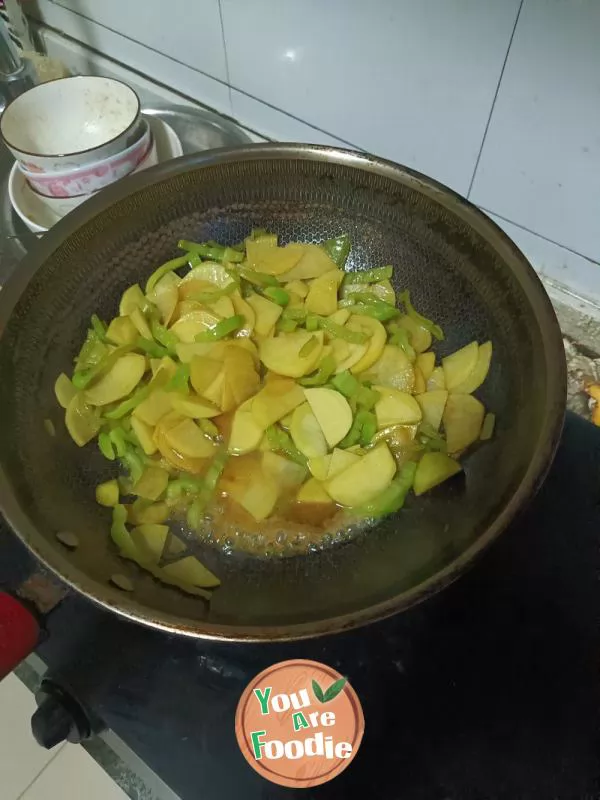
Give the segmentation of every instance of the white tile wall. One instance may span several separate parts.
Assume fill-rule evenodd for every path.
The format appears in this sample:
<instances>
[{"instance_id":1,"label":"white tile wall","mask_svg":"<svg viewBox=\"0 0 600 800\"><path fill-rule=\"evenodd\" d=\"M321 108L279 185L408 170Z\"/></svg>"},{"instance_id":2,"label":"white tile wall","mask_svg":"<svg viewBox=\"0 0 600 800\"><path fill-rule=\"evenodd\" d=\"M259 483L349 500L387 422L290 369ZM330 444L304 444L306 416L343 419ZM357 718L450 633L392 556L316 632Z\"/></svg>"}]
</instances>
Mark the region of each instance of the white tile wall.
<instances>
[{"instance_id":1,"label":"white tile wall","mask_svg":"<svg viewBox=\"0 0 600 800\"><path fill-rule=\"evenodd\" d=\"M519 0L378 0L377 4L355 0L221 0L231 85L361 148L420 169L465 194L468 190L519 6Z\"/></svg>"},{"instance_id":2,"label":"white tile wall","mask_svg":"<svg viewBox=\"0 0 600 800\"><path fill-rule=\"evenodd\" d=\"M477 203L557 243L598 261L600 257L600 4L597 0L525 0L522 9L483 150L471 197Z\"/></svg>"},{"instance_id":3,"label":"white tile wall","mask_svg":"<svg viewBox=\"0 0 600 800\"><path fill-rule=\"evenodd\" d=\"M200 0L196 2L145 0L37 0L37 15L48 24L124 65L113 69L132 69L190 98L221 111L269 138L355 146L416 167L465 194L500 220L538 267L573 293L585 295L595 304L600 294L600 227L597 223L600 192L600 0L381 0L371 5L355 0ZM108 65L92 53L88 63L101 71ZM77 55L77 69L85 68L85 56Z\"/></svg>"}]
</instances>

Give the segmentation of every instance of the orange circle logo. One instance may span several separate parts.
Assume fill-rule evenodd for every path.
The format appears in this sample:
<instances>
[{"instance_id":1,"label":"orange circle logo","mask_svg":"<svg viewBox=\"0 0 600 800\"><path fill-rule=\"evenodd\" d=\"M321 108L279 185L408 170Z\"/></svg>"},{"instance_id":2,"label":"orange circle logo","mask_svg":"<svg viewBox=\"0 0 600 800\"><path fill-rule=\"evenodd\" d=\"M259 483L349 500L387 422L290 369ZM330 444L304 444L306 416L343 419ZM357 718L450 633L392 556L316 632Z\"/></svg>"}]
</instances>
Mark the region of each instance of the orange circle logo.
<instances>
[{"instance_id":1,"label":"orange circle logo","mask_svg":"<svg viewBox=\"0 0 600 800\"><path fill-rule=\"evenodd\" d=\"M364 732L364 718L360 702L355 692L343 676L330 667L311 660L290 660L269 667L254 678L244 692L238 704L236 715L236 736L244 757L256 771L271 782L294 788L315 786L333 779L347 767L356 754Z\"/></svg>"}]
</instances>

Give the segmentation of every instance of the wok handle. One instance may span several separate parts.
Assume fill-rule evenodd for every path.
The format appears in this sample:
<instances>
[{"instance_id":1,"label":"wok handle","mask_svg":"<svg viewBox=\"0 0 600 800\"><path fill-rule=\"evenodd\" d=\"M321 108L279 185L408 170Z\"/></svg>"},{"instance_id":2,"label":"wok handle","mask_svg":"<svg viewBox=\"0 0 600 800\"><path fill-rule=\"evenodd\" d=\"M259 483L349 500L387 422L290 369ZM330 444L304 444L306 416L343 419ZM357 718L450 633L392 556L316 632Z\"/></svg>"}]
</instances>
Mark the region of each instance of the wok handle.
<instances>
[{"instance_id":1,"label":"wok handle","mask_svg":"<svg viewBox=\"0 0 600 800\"><path fill-rule=\"evenodd\" d=\"M0 591L0 681L7 675L34 650L38 642L40 631L40 626L34 614L10 594Z\"/></svg>"}]
</instances>

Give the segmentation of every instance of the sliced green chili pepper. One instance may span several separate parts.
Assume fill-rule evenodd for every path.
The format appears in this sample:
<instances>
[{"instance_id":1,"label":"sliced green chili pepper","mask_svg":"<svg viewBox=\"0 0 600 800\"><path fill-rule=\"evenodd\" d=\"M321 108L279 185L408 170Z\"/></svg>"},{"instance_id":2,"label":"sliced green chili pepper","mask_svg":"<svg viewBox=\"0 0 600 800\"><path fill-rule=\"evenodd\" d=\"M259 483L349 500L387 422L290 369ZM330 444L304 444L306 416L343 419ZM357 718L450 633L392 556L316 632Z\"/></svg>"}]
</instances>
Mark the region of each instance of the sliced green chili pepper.
<instances>
[{"instance_id":1,"label":"sliced green chili pepper","mask_svg":"<svg viewBox=\"0 0 600 800\"><path fill-rule=\"evenodd\" d=\"M402 302L406 309L407 315L423 328L429 331L433 337L440 341L444 339L444 334L440 326L417 312L410 300L410 294L408 290L406 290L400 293L399 298L400 302Z\"/></svg>"},{"instance_id":2,"label":"sliced green chili pepper","mask_svg":"<svg viewBox=\"0 0 600 800\"><path fill-rule=\"evenodd\" d=\"M266 432L268 441L273 450L281 452L293 461L298 464L305 467L307 463L307 459L295 446L289 434L279 427L274 425L267 428Z\"/></svg>"},{"instance_id":3,"label":"sliced green chili pepper","mask_svg":"<svg viewBox=\"0 0 600 800\"><path fill-rule=\"evenodd\" d=\"M116 458L114 448L112 442L108 433L103 431L99 434L98 439L98 445L101 452L104 457L109 460L112 461Z\"/></svg>"},{"instance_id":4,"label":"sliced green chili pepper","mask_svg":"<svg viewBox=\"0 0 600 800\"><path fill-rule=\"evenodd\" d=\"M347 260L351 247L351 242L348 235L344 233L344 235L322 242L320 246L341 270L343 269Z\"/></svg>"},{"instance_id":5,"label":"sliced green chili pepper","mask_svg":"<svg viewBox=\"0 0 600 800\"><path fill-rule=\"evenodd\" d=\"M319 342L316 336L311 336L302 346L298 352L298 355L302 358L308 357L313 350L318 346Z\"/></svg>"},{"instance_id":6,"label":"sliced green chili pepper","mask_svg":"<svg viewBox=\"0 0 600 800\"><path fill-rule=\"evenodd\" d=\"M344 326L338 324L327 318L319 318L319 326L331 336L355 344L364 344L369 340L370 334L366 332L352 330Z\"/></svg>"},{"instance_id":7,"label":"sliced green chili pepper","mask_svg":"<svg viewBox=\"0 0 600 800\"><path fill-rule=\"evenodd\" d=\"M344 448L350 447L360 442L363 425L370 419L370 412L361 409L355 414L352 425L346 437L340 442L338 446L343 449Z\"/></svg>"},{"instance_id":8,"label":"sliced green chili pepper","mask_svg":"<svg viewBox=\"0 0 600 800\"><path fill-rule=\"evenodd\" d=\"M276 324L276 330L279 332L285 332L287 333L295 331L298 326L298 322L292 319L280 317Z\"/></svg>"},{"instance_id":9,"label":"sliced green chili pepper","mask_svg":"<svg viewBox=\"0 0 600 800\"><path fill-rule=\"evenodd\" d=\"M220 434L218 427L209 419L198 419L197 422L202 431L211 438L217 438Z\"/></svg>"},{"instance_id":10,"label":"sliced green chili pepper","mask_svg":"<svg viewBox=\"0 0 600 800\"><path fill-rule=\"evenodd\" d=\"M146 284L145 293L148 294L152 291L160 279L165 275L190 263L191 263L189 256L186 255L172 259L161 266L150 275Z\"/></svg>"},{"instance_id":11,"label":"sliced green chili pepper","mask_svg":"<svg viewBox=\"0 0 600 800\"><path fill-rule=\"evenodd\" d=\"M76 360L75 371L80 372L96 365L101 362L106 355L108 351L107 347L101 340L93 329L89 329L86 336L84 343Z\"/></svg>"},{"instance_id":12,"label":"sliced green chili pepper","mask_svg":"<svg viewBox=\"0 0 600 800\"><path fill-rule=\"evenodd\" d=\"M121 356L129 352L133 349L131 345L124 345L106 354L103 359L93 366L83 370L75 372L72 378L72 383L77 389L81 390L87 387L93 380L109 370Z\"/></svg>"},{"instance_id":13,"label":"sliced green chili pepper","mask_svg":"<svg viewBox=\"0 0 600 800\"><path fill-rule=\"evenodd\" d=\"M132 411L148 397L151 390L151 386L145 386L136 390L130 397L123 401L117 406L109 411L105 412L104 417L110 420L120 420Z\"/></svg>"},{"instance_id":14,"label":"sliced green chili pepper","mask_svg":"<svg viewBox=\"0 0 600 800\"><path fill-rule=\"evenodd\" d=\"M336 361L332 355L327 355L320 363L316 372L305 378L300 379L299 382L302 386L323 386L334 372L336 367Z\"/></svg>"},{"instance_id":15,"label":"sliced green chili pepper","mask_svg":"<svg viewBox=\"0 0 600 800\"><path fill-rule=\"evenodd\" d=\"M351 283L364 284L373 283L391 278L393 273L393 266L385 266L364 271L348 272L345 279L347 283Z\"/></svg>"},{"instance_id":16,"label":"sliced green chili pepper","mask_svg":"<svg viewBox=\"0 0 600 800\"><path fill-rule=\"evenodd\" d=\"M209 260L221 262L225 261L230 263L241 262L244 258L244 254L238 250L233 248L219 245L213 242L203 243L196 243L186 240L181 240L177 243L179 248L195 254L200 257Z\"/></svg>"},{"instance_id":17,"label":"sliced green chili pepper","mask_svg":"<svg viewBox=\"0 0 600 800\"><path fill-rule=\"evenodd\" d=\"M363 418L360 435L360 442L361 446L365 446L370 443L377 432L377 421L374 413L365 409L365 415Z\"/></svg>"},{"instance_id":18,"label":"sliced green chili pepper","mask_svg":"<svg viewBox=\"0 0 600 800\"><path fill-rule=\"evenodd\" d=\"M305 326L307 331L313 332L318 330L320 325L320 318L315 315L306 315Z\"/></svg>"},{"instance_id":19,"label":"sliced green chili pepper","mask_svg":"<svg viewBox=\"0 0 600 800\"><path fill-rule=\"evenodd\" d=\"M166 491L166 497L171 500L179 498L183 494L194 494L200 491L203 485L203 479L183 476L177 479L169 481Z\"/></svg>"},{"instance_id":20,"label":"sliced green chili pepper","mask_svg":"<svg viewBox=\"0 0 600 800\"><path fill-rule=\"evenodd\" d=\"M141 456L132 449L127 449L120 458L123 465L129 472L131 479L135 484L140 479L144 471L144 462Z\"/></svg>"},{"instance_id":21,"label":"sliced green chili pepper","mask_svg":"<svg viewBox=\"0 0 600 800\"><path fill-rule=\"evenodd\" d=\"M106 342L106 336L107 326L99 318L96 314L92 314L91 321L92 328L98 337L102 342Z\"/></svg>"},{"instance_id":22,"label":"sliced green chili pepper","mask_svg":"<svg viewBox=\"0 0 600 800\"><path fill-rule=\"evenodd\" d=\"M190 368L189 364L179 364L177 367L175 372L165 386L165 391L173 391L183 393L187 392L190 376Z\"/></svg>"},{"instance_id":23,"label":"sliced green chili pepper","mask_svg":"<svg viewBox=\"0 0 600 800\"><path fill-rule=\"evenodd\" d=\"M113 541L123 555L133 556L138 554L126 526L127 516L127 508L122 504L118 504L113 507L112 514L112 521L110 533Z\"/></svg>"},{"instance_id":24,"label":"sliced green chili pepper","mask_svg":"<svg viewBox=\"0 0 600 800\"><path fill-rule=\"evenodd\" d=\"M284 307L288 305L290 300L290 294L282 288L270 286L264 289L263 294L278 305Z\"/></svg>"},{"instance_id":25,"label":"sliced green chili pepper","mask_svg":"<svg viewBox=\"0 0 600 800\"><path fill-rule=\"evenodd\" d=\"M409 492L412 487L417 467L416 462L406 462L402 467L391 483L383 492L370 502L360 507L353 509L358 515L365 517L381 517L395 512L402 508Z\"/></svg>"},{"instance_id":26,"label":"sliced green chili pepper","mask_svg":"<svg viewBox=\"0 0 600 800\"><path fill-rule=\"evenodd\" d=\"M379 392L362 384L355 395L357 404L366 410L370 411L381 397Z\"/></svg>"},{"instance_id":27,"label":"sliced green chili pepper","mask_svg":"<svg viewBox=\"0 0 600 800\"><path fill-rule=\"evenodd\" d=\"M351 313L355 314L372 317L380 321L386 321L396 317L399 313L397 308L381 301L381 305L365 304L346 305L346 301L341 301L339 305L345 308Z\"/></svg>"},{"instance_id":28,"label":"sliced green chili pepper","mask_svg":"<svg viewBox=\"0 0 600 800\"><path fill-rule=\"evenodd\" d=\"M239 274L243 279L252 284L261 287L268 287L268 286L276 288L280 286L280 282L273 276L266 273L259 272L251 269L241 268L239 270Z\"/></svg>"},{"instance_id":29,"label":"sliced green chili pepper","mask_svg":"<svg viewBox=\"0 0 600 800\"><path fill-rule=\"evenodd\" d=\"M205 304L211 304L216 302L222 297L230 295L239 288L237 282L232 282L219 289L199 292L193 294L189 296L189 299Z\"/></svg>"},{"instance_id":30,"label":"sliced green chili pepper","mask_svg":"<svg viewBox=\"0 0 600 800\"><path fill-rule=\"evenodd\" d=\"M120 428L114 428L109 433L109 439L115 450L116 454L119 458L123 458L128 448L128 441L123 430Z\"/></svg>"},{"instance_id":31,"label":"sliced green chili pepper","mask_svg":"<svg viewBox=\"0 0 600 800\"><path fill-rule=\"evenodd\" d=\"M348 371L346 370L335 375L331 382L334 388L347 398L356 396L361 387L359 380Z\"/></svg>"},{"instance_id":32,"label":"sliced green chili pepper","mask_svg":"<svg viewBox=\"0 0 600 800\"><path fill-rule=\"evenodd\" d=\"M400 315L400 311L393 305L382 300L373 294L365 292L350 292L344 300L340 302L341 307L352 307L352 303L362 304L376 308L380 310L381 314L386 316L383 318L389 319Z\"/></svg>"},{"instance_id":33,"label":"sliced green chili pepper","mask_svg":"<svg viewBox=\"0 0 600 800\"><path fill-rule=\"evenodd\" d=\"M400 347L405 353L408 358L413 362L416 358L416 352L410 342L409 334L407 330L401 326L397 325L393 325L388 329L391 331L391 335L388 341L391 344Z\"/></svg>"},{"instance_id":34,"label":"sliced green chili pepper","mask_svg":"<svg viewBox=\"0 0 600 800\"><path fill-rule=\"evenodd\" d=\"M209 342L219 340L233 333L245 325L245 318L241 315L235 315L219 322L212 328L196 335L195 342Z\"/></svg>"},{"instance_id":35,"label":"sliced green chili pepper","mask_svg":"<svg viewBox=\"0 0 600 800\"><path fill-rule=\"evenodd\" d=\"M216 490L218 482L226 465L228 458L227 452L223 450L214 457L204 477L203 484L197 496L190 507L187 514L187 522L192 529L197 528L200 526L202 516Z\"/></svg>"},{"instance_id":36,"label":"sliced green chili pepper","mask_svg":"<svg viewBox=\"0 0 600 800\"><path fill-rule=\"evenodd\" d=\"M447 452L447 446L445 441L441 435L428 423L422 422L419 427L417 437L419 442L426 451L432 451Z\"/></svg>"},{"instance_id":37,"label":"sliced green chili pepper","mask_svg":"<svg viewBox=\"0 0 600 800\"><path fill-rule=\"evenodd\" d=\"M135 344L136 348L144 352L154 358L161 358L169 355L169 350L156 342L139 336Z\"/></svg>"},{"instance_id":38,"label":"sliced green chili pepper","mask_svg":"<svg viewBox=\"0 0 600 800\"><path fill-rule=\"evenodd\" d=\"M179 342L178 337L155 319L151 320L151 331L154 338L159 344L166 348L170 355L174 355L176 352L176 347Z\"/></svg>"}]
</instances>

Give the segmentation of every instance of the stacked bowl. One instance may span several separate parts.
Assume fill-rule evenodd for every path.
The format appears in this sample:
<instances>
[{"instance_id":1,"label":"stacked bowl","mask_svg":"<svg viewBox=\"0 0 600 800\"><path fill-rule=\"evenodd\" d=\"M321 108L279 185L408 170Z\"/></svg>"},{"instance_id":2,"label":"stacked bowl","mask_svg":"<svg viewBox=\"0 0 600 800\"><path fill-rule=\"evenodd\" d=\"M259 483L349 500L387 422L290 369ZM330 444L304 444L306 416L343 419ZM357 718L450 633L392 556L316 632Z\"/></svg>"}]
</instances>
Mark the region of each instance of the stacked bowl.
<instances>
[{"instance_id":1,"label":"stacked bowl","mask_svg":"<svg viewBox=\"0 0 600 800\"><path fill-rule=\"evenodd\" d=\"M117 80L92 76L76 76L41 84L16 98L6 108L0 120L0 136L17 161L10 181L13 188L20 180L35 197L31 198L40 207L45 207L47 218L59 219L101 189L135 171L157 163L156 149L149 123L142 115L138 96L132 88ZM17 192L11 192L11 200L15 210L32 230L31 220L21 210Z\"/></svg>"}]
</instances>

